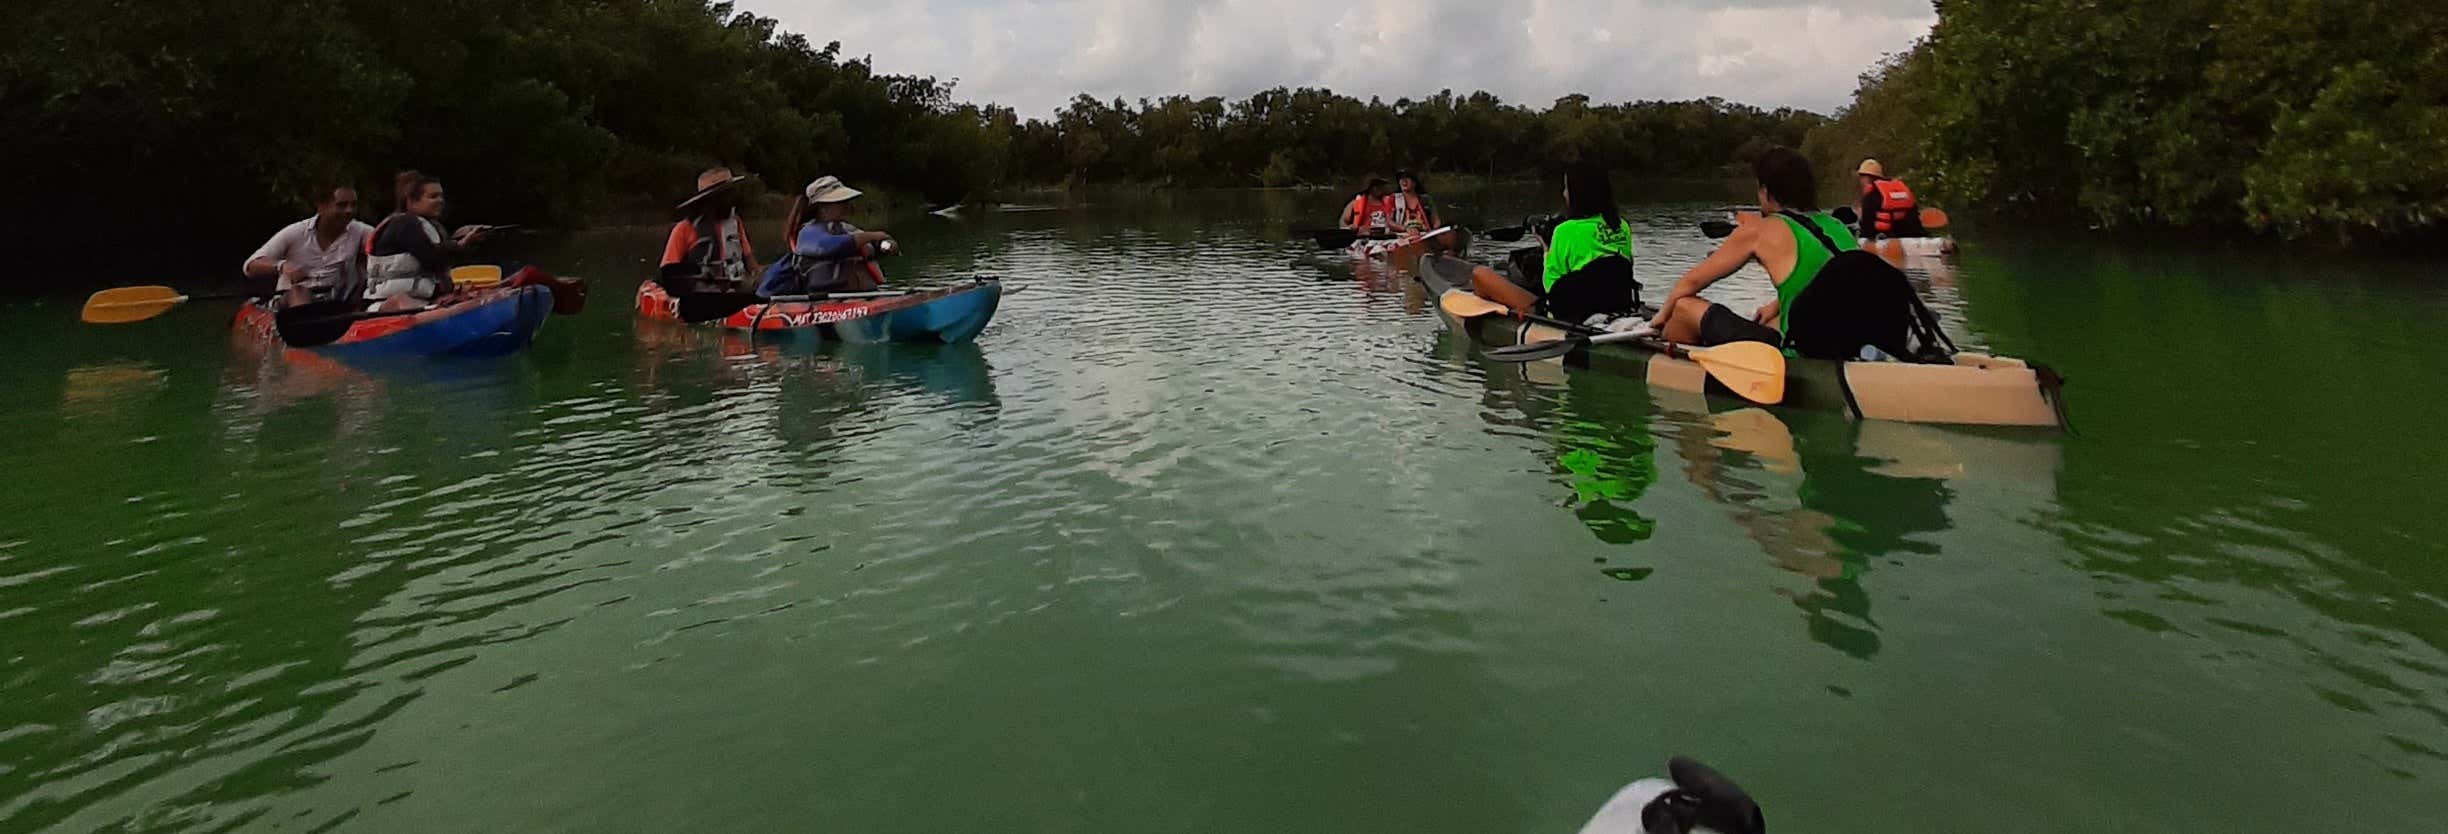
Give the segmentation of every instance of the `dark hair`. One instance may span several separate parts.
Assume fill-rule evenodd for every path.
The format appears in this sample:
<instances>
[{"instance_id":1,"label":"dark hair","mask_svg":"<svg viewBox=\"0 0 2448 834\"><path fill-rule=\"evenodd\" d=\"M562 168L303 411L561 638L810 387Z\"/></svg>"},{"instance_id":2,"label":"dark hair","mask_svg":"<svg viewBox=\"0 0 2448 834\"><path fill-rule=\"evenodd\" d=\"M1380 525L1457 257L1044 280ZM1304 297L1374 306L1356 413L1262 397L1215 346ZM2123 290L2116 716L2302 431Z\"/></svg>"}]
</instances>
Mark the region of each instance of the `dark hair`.
<instances>
[{"instance_id":1,"label":"dark hair","mask_svg":"<svg viewBox=\"0 0 2448 834\"><path fill-rule=\"evenodd\" d=\"M316 206L328 205L336 201L336 192L340 190L356 190L355 186L345 181L331 181L317 186L318 190L311 192L310 203Z\"/></svg>"},{"instance_id":2,"label":"dark hair","mask_svg":"<svg viewBox=\"0 0 2448 834\"><path fill-rule=\"evenodd\" d=\"M1801 154L1789 148L1779 146L1770 148L1759 155L1753 162L1755 177L1771 198L1786 208L1805 212L1818 210L1817 185L1809 163Z\"/></svg>"},{"instance_id":3,"label":"dark hair","mask_svg":"<svg viewBox=\"0 0 2448 834\"><path fill-rule=\"evenodd\" d=\"M394 192L395 211L405 211L408 202L422 193L426 186L438 184L439 180L414 169L400 171L394 178Z\"/></svg>"},{"instance_id":4,"label":"dark hair","mask_svg":"<svg viewBox=\"0 0 2448 834\"><path fill-rule=\"evenodd\" d=\"M784 233L782 245L786 253L795 246L799 231L813 215L813 205L804 193L793 195L784 220Z\"/></svg>"},{"instance_id":5,"label":"dark hair","mask_svg":"<svg viewBox=\"0 0 2448 834\"><path fill-rule=\"evenodd\" d=\"M1399 184L1401 180L1406 179L1412 180L1417 193L1423 195L1429 194L1429 189L1424 179L1409 171L1398 171L1395 177L1395 186L1399 191Z\"/></svg>"},{"instance_id":6,"label":"dark hair","mask_svg":"<svg viewBox=\"0 0 2448 834\"><path fill-rule=\"evenodd\" d=\"M1608 228L1613 228L1622 224L1622 217L1614 197L1610 175L1606 168L1598 164L1585 162L1569 166L1566 171L1567 211L1568 218L1601 217Z\"/></svg>"}]
</instances>

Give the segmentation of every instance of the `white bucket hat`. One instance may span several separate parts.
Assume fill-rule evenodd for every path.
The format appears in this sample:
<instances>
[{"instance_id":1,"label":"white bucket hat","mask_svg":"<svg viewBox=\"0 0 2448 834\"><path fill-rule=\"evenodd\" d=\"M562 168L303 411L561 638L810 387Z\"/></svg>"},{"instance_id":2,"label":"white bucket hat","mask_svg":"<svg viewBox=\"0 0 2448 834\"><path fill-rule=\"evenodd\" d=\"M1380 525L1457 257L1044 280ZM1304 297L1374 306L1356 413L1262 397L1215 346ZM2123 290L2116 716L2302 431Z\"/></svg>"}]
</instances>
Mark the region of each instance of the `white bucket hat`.
<instances>
[{"instance_id":1,"label":"white bucket hat","mask_svg":"<svg viewBox=\"0 0 2448 834\"><path fill-rule=\"evenodd\" d=\"M812 203L821 204L846 202L861 196L862 192L850 188L833 176L823 176L806 185L805 193L806 199Z\"/></svg>"}]
</instances>

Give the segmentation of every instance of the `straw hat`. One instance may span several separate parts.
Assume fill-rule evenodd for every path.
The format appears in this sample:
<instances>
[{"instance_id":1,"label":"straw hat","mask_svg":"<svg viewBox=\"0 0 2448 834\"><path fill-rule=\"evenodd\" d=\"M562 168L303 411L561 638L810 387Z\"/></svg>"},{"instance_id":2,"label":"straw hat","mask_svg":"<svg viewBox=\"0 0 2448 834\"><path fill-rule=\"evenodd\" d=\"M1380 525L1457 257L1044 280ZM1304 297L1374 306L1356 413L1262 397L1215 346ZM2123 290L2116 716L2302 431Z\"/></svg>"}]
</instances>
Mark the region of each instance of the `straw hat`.
<instances>
[{"instance_id":1,"label":"straw hat","mask_svg":"<svg viewBox=\"0 0 2448 834\"><path fill-rule=\"evenodd\" d=\"M1883 165L1877 159L1866 159L1862 163L1856 174L1884 178L1885 176Z\"/></svg>"},{"instance_id":2,"label":"straw hat","mask_svg":"<svg viewBox=\"0 0 2448 834\"><path fill-rule=\"evenodd\" d=\"M697 180L698 192L678 205L675 210L686 213L707 200L728 190L736 184L747 181L749 177L734 175L728 168L715 168L701 173Z\"/></svg>"}]
</instances>

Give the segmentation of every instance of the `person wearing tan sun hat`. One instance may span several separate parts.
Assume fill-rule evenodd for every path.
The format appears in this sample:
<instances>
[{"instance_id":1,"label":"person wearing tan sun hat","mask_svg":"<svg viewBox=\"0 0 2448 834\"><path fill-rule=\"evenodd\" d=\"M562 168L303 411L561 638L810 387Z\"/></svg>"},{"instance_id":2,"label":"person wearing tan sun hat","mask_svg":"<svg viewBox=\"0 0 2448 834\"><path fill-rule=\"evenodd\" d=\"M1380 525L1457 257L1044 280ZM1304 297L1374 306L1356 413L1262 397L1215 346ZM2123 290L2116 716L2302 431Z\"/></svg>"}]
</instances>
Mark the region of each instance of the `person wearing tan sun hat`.
<instances>
[{"instance_id":1,"label":"person wearing tan sun hat","mask_svg":"<svg viewBox=\"0 0 2448 834\"><path fill-rule=\"evenodd\" d=\"M794 200L785 220L786 239L791 240L791 253L770 266L756 292L766 298L829 292L859 292L877 289L885 279L875 259L895 252L898 246L887 232L862 230L847 222L853 201L863 194L832 176L823 176L809 183Z\"/></svg>"},{"instance_id":2,"label":"person wearing tan sun hat","mask_svg":"<svg viewBox=\"0 0 2448 834\"><path fill-rule=\"evenodd\" d=\"M1916 196L1902 180L1888 176L1884 166L1878 159L1865 159L1857 170L1863 188L1858 211L1859 237L1863 239L1918 237L1925 235Z\"/></svg>"},{"instance_id":3,"label":"person wearing tan sun hat","mask_svg":"<svg viewBox=\"0 0 2448 834\"><path fill-rule=\"evenodd\" d=\"M697 180L697 192L675 208L681 218L670 232L661 262L661 281L674 292L712 291L735 292L747 289L758 269L746 226L738 210L737 184L747 181L723 166L702 171Z\"/></svg>"}]
</instances>

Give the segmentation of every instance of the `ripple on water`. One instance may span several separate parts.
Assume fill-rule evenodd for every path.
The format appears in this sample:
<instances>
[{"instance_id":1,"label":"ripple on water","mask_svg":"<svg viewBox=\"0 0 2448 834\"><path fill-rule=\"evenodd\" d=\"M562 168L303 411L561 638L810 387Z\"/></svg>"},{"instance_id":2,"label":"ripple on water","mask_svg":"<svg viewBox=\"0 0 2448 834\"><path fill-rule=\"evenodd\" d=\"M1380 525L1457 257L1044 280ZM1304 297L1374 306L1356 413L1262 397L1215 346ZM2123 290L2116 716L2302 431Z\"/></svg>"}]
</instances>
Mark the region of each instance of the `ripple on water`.
<instances>
[{"instance_id":1,"label":"ripple on water","mask_svg":"<svg viewBox=\"0 0 2448 834\"><path fill-rule=\"evenodd\" d=\"M2293 822L2360 801L2402 820L2429 806L2415 792L2447 775L2448 611L2435 576L2382 557L2333 518L2347 493L2297 473L2216 469L2178 490L2162 444L1929 434L1684 403L1581 376L1535 383L1447 336L1399 266L1300 264L1248 222L1125 231L1046 218L909 269L997 272L1019 287L978 345L868 349L655 326L603 302L517 360L376 372L241 353L86 363L40 404L0 406L0 424L23 428L25 483L0 505L0 829L21 830L518 827L761 827L759 807L810 812L847 828L944 827L951 807L1009 807L1020 829L1052 802L1083 820L1144 822L1188 796L1267 795L1269 806L1178 818L1186 827L1311 827L1334 812L1280 790L1301 783L1362 808L1395 808L1382 787L1349 780L1396 763L1484 827L1555 828L1622 777L1626 751L1679 748L1703 728L1742 728L1705 740L1828 830L1867 830L1843 803L1946 772L1948 791L1874 804L1892 813L2062 819L2068 795L2111 824L2163 809L2164 794L2223 795L2262 821ZM1911 270L1967 346L2020 323L1974 292L1985 275L1940 263ZM1640 274L1653 293L1704 255L1681 209L1643 216ZM1755 274L1711 292L1732 305L1765 300ZM2228 761L2267 782L2244 793L2199 761ZM780 786L740 762L789 761L804 781Z\"/></svg>"}]
</instances>

